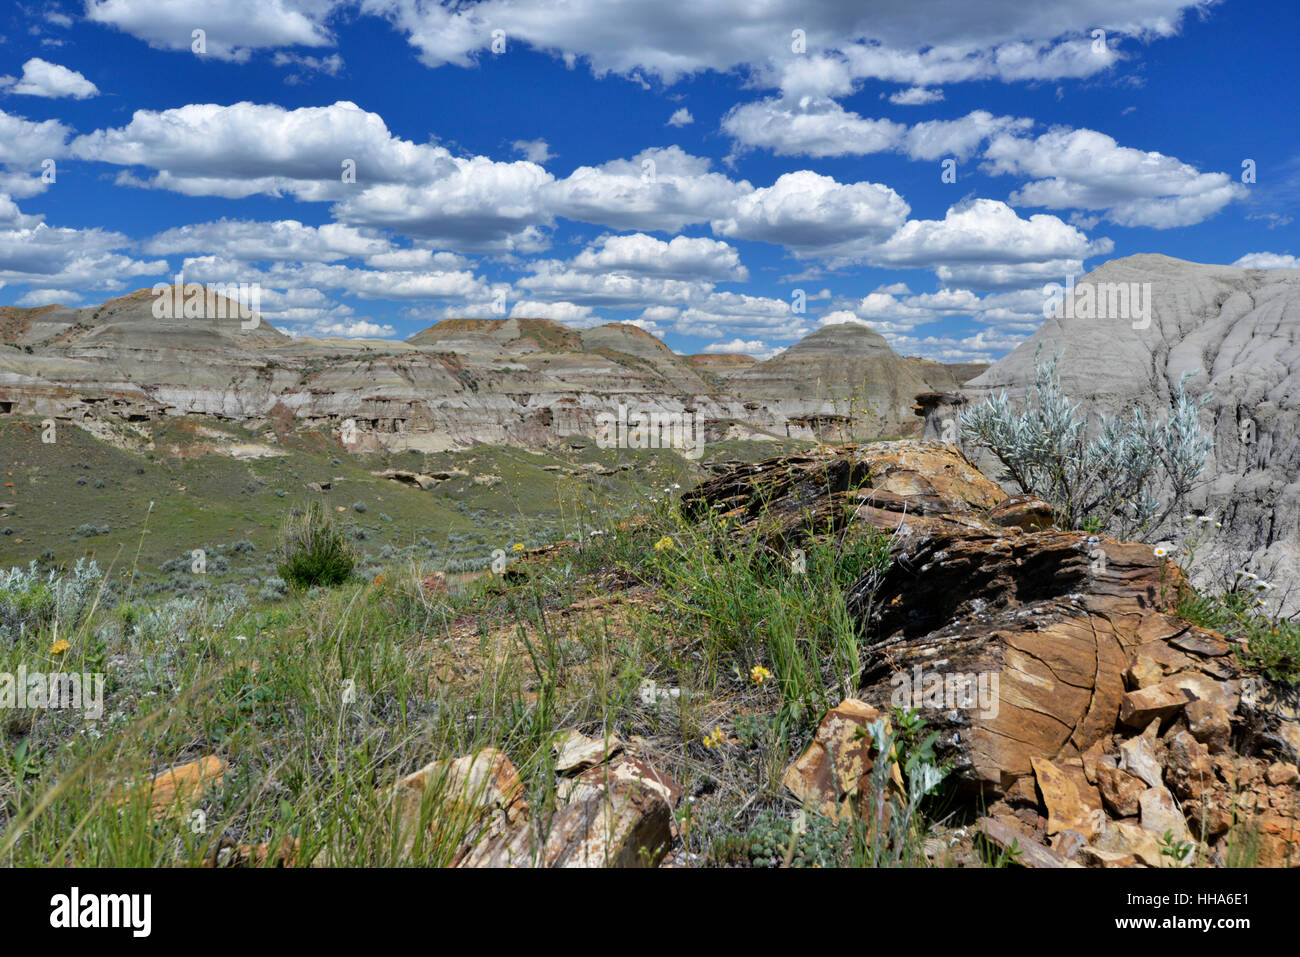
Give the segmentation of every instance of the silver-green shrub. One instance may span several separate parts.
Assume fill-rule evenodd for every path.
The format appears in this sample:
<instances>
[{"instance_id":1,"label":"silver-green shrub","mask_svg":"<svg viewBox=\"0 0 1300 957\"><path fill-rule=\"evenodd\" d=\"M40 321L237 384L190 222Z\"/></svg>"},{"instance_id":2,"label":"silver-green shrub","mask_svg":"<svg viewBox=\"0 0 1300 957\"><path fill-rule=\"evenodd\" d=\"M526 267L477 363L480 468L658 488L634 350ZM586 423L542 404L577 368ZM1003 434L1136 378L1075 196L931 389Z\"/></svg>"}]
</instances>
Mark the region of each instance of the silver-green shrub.
<instances>
[{"instance_id":1,"label":"silver-green shrub","mask_svg":"<svg viewBox=\"0 0 1300 957\"><path fill-rule=\"evenodd\" d=\"M89 608L104 575L95 561L82 558L67 572L52 570L41 576L34 561L25 569L17 567L0 571L0 640L12 640L35 633L56 621L62 633L75 627Z\"/></svg>"},{"instance_id":2,"label":"silver-green shrub","mask_svg":"<svg viewBox=\"0 0 1300 957\"><path fill-rule=\"evenodd\" d=\"M1022 492L1038 495L1054 507L1058 522L1068 528L1085 527L1126 537L1157 530L1180 507L1202 470L1213 441L1200 427L1199 412L1212 396L1192 400L1185 392L1186 379L1195 372L1184 373L1171 397L1171 413L1162 421L1152 421L1139 406L1125 419L1100 415L1091 439L1088 416L1063 395L1057 371L1059 353L1044 363L1035 358L1035 380L1020 411L1014 410L1004 391L961 415L962 437L990 450L1006 471L1003 478L1016 482Z\"/></svg>"}]
</instances>

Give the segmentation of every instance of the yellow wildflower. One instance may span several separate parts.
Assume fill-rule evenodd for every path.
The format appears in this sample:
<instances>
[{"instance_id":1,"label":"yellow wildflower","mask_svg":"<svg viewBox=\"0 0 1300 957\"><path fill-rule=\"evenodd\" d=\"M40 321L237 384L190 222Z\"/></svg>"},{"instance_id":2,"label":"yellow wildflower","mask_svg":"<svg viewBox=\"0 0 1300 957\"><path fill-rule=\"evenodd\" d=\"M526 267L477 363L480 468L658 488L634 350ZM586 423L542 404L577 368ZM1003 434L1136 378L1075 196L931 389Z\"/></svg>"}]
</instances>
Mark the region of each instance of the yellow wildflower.
<instances>
[{"instance_id":1,"label":"yellow wildflower","mask_svg":"<svg viewBox=\"0 0 1300 957\"><path fill-rule=\"evenodd\" d=\"M54 642L50 649L50 653L54 655L60 655L69 650L70 644L67 640L59 639Z\"/></svg>"},{"instance_id":2,"label":"yellow wildflower","mask_svg":"<svg viewBox=\"0 0 1300 957\"><path fill-rule=\"evenodd\" d=\"M521 552L525 551L525 547L524 543L520 542L513 545L513 552Z\"/></svg>"},{"instance_id":3,"label":"yellow wildflower","mask_svg":"<svg viewBox=\"0 0 1300 957\"><path fill-rule=\"evenodd\" d=\"M657 551L665 551L673 548L674 544L671 538L667 536L665 536L655 543L654 548Z\"/></svg>"},{"instance_id":4,"label":"yellow wildflower","mask_svg":"<svg viewBox=\"0 0 1300 957\"><path fill-rule=\"evenodd\" d=\"M772 678L772 674L769 670L762 666L754 666L751 670L750 675L752 682L756 685L762 685Z\"/></svg>"},{"instance_id":5,"label":"yellow wildflower","mask_svg":"<svg viewBox=\"0 0 1300 957\"><path fill-rule=\"evenodd\" d=\"M703 744L710 749L722 746L726 741L726 735L720 727L715 727L714 731L703 738Z\"/></svg>"}]
</instances>

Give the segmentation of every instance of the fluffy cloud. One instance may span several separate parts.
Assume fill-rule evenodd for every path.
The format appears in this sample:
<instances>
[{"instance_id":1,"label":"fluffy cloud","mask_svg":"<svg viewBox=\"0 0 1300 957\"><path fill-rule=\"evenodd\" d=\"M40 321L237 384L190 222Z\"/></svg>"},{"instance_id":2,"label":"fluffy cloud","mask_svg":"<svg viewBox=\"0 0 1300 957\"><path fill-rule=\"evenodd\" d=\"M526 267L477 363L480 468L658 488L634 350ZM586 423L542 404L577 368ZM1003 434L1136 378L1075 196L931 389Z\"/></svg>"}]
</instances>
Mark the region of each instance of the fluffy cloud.
<instances>
[{"instance_id":1,"label":"fluffy cloud","mask_svg":"<svg viewBox=\"0 0 1300 957\"><path fill-rule=\"evenodd\" d=\"M593 311L592 307L563 301L547 302L525 299L515 302L510 311L510 318L546 318L572 325L584 327L595 324L599 321L592 316Z\"/></svg>"},{"instance_id":2,"label":"fluffy cloud","mask_svg":"<svg viewBox=\"0 0 1300 957\"><path fill-rule=\"evenodd\" d=\"M96 228L82 229L49 226L42 222L35 225L0 229L0 282L7 284L23 284L47 288L115 291L124 288L123 278L139 276L160 276L168 270L164 260L140 261L115 251L130 246L130 240L122 234Z\"/></svg>"},{"instance_id":3,"label":"fluffy cloud","mask_svg":"<svg viewBox=\"0 0 1300 957\"><path fill-rule=\"evenodd\" d=\"M570 65L584 59L598 76L609 71L631 77L649 74L669 83L694 72L751 66L778 76L782 66L798 59L791 25L804 31L808 59L822 51L834 51L845 60L849 74L922 86L977 79L1045 79L1092 75L1108 68L1119 58L1111 42L1096 51L1088 34L1096 27L1118 36L1167 36L1175 32L1184 12L1199 5L1191 0L1054 0L1027 6L1018 0L990 0L975 7L963 0L923 0L892 6L842 4L833 0L772 0L757 7L746 0L720 0L706 4L664 4L650 0L536 0L524 6L507 0L487 0L457 9L416 0L363 0L363 9L386 17L407 36L426 65L470 64L491 48L493 30L504 30L507 45L521 43L562 56ZM803 77L806 89L815 78L808 69ZM819 93L834 79L823 76Z\"/></svg>"},{"instance_id":4,"label":"fluffy cloud","mask_svg":"<svg viewBox=\"0 0 1300 957\"><path fill-rule=\"evenodd\" d=\"M1026 131L1034 125L1032 119L997 116L980 109L958 119L926 121L909 126L886 119L870 119L845 110L836 102L827 98L805 97L796 102L788 99L769 99L734 107L723 119L723 128L736 142L735 149L766 148L778 155L800 155L814 157L862 155L895 150L920 161L950 156L964 160L992 135L1013 131Z\"/></svg>"},{"instance_id":5,"label":"fluffy cloud","mask_svg":"<svg viewBox=\"0 0 1300 957\"><path fill-rule=\"evenodd\" d=\"M889 101L897 107L922 107L929 103L941 103L944 98L944 90L934 90L921 86L911 86L889 95Z\"/></svg>"},{"instance_id":6,"label":"fluffy cloud","mask_svg":"<svg viewBox=\"0 0 1300 957\"><path fill-rule=\"evenodd\" d=\"M1111 44L1098 51L1089 39L1066 39L1059 42L1033 42L1011 41L993 45L979 45L976 29L950 44L936 44L923 49L924 41L908 48L869 43L850 44L843 49L850 75L857 79L866 78L925 86L989 80L1012 82L1088 77L1109 69L1121 59ZM1054 37L1066 32L1047 27L1040 35ZM1097 25L1095 21L1081 28L1085 31Z\"/></svg>"},{"instance_id":7,"label":"fluffy cloud","mask_svg":"<svg viewBox=\"0 0 1300 957\"><path fill-rule=\"evenodd\" d=\"M991 174L1010 174L1033 179L1010 195L1013 203L1056 209L1099 210L1108 221L1124 226L1147 226L1160 229L1197 224L1246 194L1246 188L1223 173L1203 173L1171 156L1119 146L1111 136L1087 129L1056 129L1034 139L1005 134L996 136L986 149L984 169Z\"/></svg>"},{"instance_id":8,"label":"fluffy cloud","mask_svg":"<svg viewBox=\"0 0 1300 957\"><path fill-rule=\"evenodd\" d=\"M931 89L923 87L913 86L896 92L888 97L889 102L896 105L926 105L932 103L944 101L944 92L940 89Z\"/></svg>"},{"instance_id":9,"label":"fluffy cloud","mask_svg":"<svg viewBox=\"0 0 1300 957\"><path fill-rule=\"evenodd\" d=\"M750 275L741 262L737 250L727 243L713 239L678 236L667 242L642 233L628 235L603 237L572 260L572 268L593 272L612 272L716 281L747 281Z\"/></svg>"},{"instance_id":10,"label":"fluffy cloud","mask_svg":"<svg viewBox=\"0 0 1300 957\"><path fill-rule=\"evenodd\" d=\"M937 120L918 123L909 128L903 138L902 148L910 158L918 160L933 160L945 157L966 159L987 139L995 135L1011 131L1026 131L1033 127L1033 119L997 116L983 110L976 110L963 117L952 120Z\"/></svg>"},{"instance_id":11,"label":"fluffy cloud","mask_svg":"<svg viewBox=\"0 0 1300 957\"><path fill-rule=\"evenodd\" d=\"M675 331L684 335L717 338L727 334L737 334L788 340L800 338L812 330L805 317L792 312L790 303L786 300L729 292L713 292L680 312L671 322Z\"/></svg>"},{"instance_id":12,"label":"fluffy cloud","mask_svg":"<svg viewBox=\"0 0 1300 957\"><path fill-rule=\"evenodd\" d=\"M73 132L57 120L34 121L0 110L0 163L16 166L27 169L38 169L42 158L61 158L66 152L68 138Z\"/></svg>"},{"instance_id":13,"label":"fluffy cloud","mask_svg":"<svg viewBox=\"0 0 1300 957\"><path fill-rule=\"evenodd\" d=\"M540 138L533 140L515 140L512 144L512 148L531 163L544 164L553 156L546 141Z\"/></svg>"},{"instance_id":14,"label":"fluffy cloud","mask_svg":"<svg viewBox=\"0 0 1300 957\"><path fill-rule=\"evenodd\" d=\"M908 204L889 187L873 183L840 184L830 177L804 170L781 176L772 186L758 189L736 200L728 215L712 222L713 232L728 237L780 243L799 254L842 255L883 240L903 224L909 212Z\"/></svg>"},{"instance_id":15,"label":"fluffy cloud","mask_svg":"<svg viewBox=\"0 0 1300 957\"><path fill-rule=\"evenodd\" d=\"M388 324L380 324L365 320L353 320L334 322L317 320L299 332L316 337L363 338L393 338L396 334L395 328Z\"/></svg>"},{"instance_id":16,"label":"fluffy cloud","mask_svg":"<svg viewBox=\"0 0 1300 957\"><path fill-rule=\"evenodd\" d=\"M665 125L676 127L682 127L690 124L694 122L694 118L688 109L684 107L675 111Z\"/></svg>"},{"instance_id":17,"label":"fluffy cloud","mask_svg":"<svg viewBox=\"0 0 1300 957\"><path fill-rule=\"evenodd\" d=\"M312 293L327 289L368 300L420 300L491 301L492 289L487 282L467 270L428 271L424 270L400 271L361 268L319 263L275 263L265 269L254 268L246 262L214 256L198 256L184 259L182 266L187 281L256 283L269 289L289 292Z\"/></svg>"},{"instance_id":18,"label":"fluffy cloud","mask_svg":"<svg viewBox=\"0 0 1300 957\"><path fill-rule=\"evenodd\" d=\"M49 98L63 98L84 99L98 95L99 89L79 72L38 58L33 58L24 63L22 76L16 79L9 77L0 78L0 87L9 93Z\"/></svg>"},{"instance_id":19,"label":"fluffy cloud","mask_svg":"<svg viewBox=\"0 0 1300 957\"><path fill-rule=\"evenodd\" d=\"M553 178L537 164L525 161L496 162L485 157L461 157L440 146L416 144L393 136L380 116L342 100L329 106L293 109L242 102L231 105L194 104L162 112L138 110L126 126L77 137L70 148L78 158L157 170L149 180L139 180L128 169L119 175L119 183L229 198L288 193L304 201L334 201L334 217L354 226L388 226L415 237L471 250L537 251L546 245L538 225L550 222L542 190ZM348 172L355 173L355 182L344 181Z\"/></svg>"},{"instance_id":20,"label":"fluffy cloud","mask_svg":"<svg viewBox=\"0 0 1300 957\"><path fill-rule=\"evenodd\" d=\"M711 172L709 159L692 156L675 146L664 148L649 148L627 160L614 160L595 167L580 166L570 176L547 187L546 192L549 206L559 216L621 230L662 230L675 232L690 224L706 221L724 212L733 200L753 189L747 182L734 182L722 174Z\"/></svg>"},{"instance_id":21,"label":"fluffy cloud","mask_svg":"<svg viewBox=\"0 0 1300 957\"><path fill-rule=\"evenodd\" d=\"M36 307L54 304L70 305L80 302L83 297L75 291L60 289L44 288L46 289L34 289L15 300L15 304L19 306Z\"/></svg>"},{"instance_id":22,"label":"fluffy cloud","mask_svg":"<svg viewBox=\"0 0 1300 957\"><path fill-rule=\"evenodd\" d=\"M1233 265L1249 269L1300 269L1300 257L1290 255L1265 252L1258 252L1244 255L1235 261Z\"/></svg>"},{"instance_id":23,"label":"fluffy cloud","mask_svg":"<svg viewBox=\"0 0 1300 957\"><path fill-rule=\"evenodd\" d=\"M366 184L432 180L455 173L457 165L450 153L441 147L423 146L392 136L381 117L345 100L328 106L293 109L245 102L230 105L196 104L161 111L137 110L127 126L97 131L74 139L70 149L76 157L129 167L140 166L159 171L146 185L189 194L241 198L258 194L278 196L287 191L301 199L339 199L351 188L365 189ZM355 162L355 183L343 183L344 160Z\"/></svg>"},{"instance_id":24,"label":"fluffy cloud","mask_svg":"<svg viewBox=\"0 0 1300 957\"><path fill-rule=\"evenodd\" d=\"M836 102L826 97L805 96L797 100L786 98L767 99L734 107L722 119L722 128L741 147L760 147L769 149L777 155L819 157L868 154L892 149L899 144L907 127L887 119L868 119L847 111Z\"/></svg>"},{"instance_id":25,"label":"fluffy cloud","mask_svg":"<svg viewBox=\"0 0 1300 957\"><path fill-rule=\"evenodd\" d=\"M1023 220L1008 204L988 199L979 199L949 208L943 220L910 220L873 250L870 258L878 264L909 267L930 266L936 264L1006 264L1037 263L1064 258L1079 259L1104 250L1103 245L1091 243L1081 231L1052 215L1038 214Z\"/></svg>"},{"instance_id":26,"label":"fluffy cloud","mask_svg":"<svg viewBox=\"0 0 1300 957\"><path fill-rule=\"evenodd\" d=\"M526 160L502 164L483 157L461 158L446 154L442 177L419 184L381 184L364 188L333 206L334 217L353 224L390 227L405 234L464 250L534 252L545 248L545 240L536 223L549 223L551 214L544 204L543 188L552 182L552 176L539 166Z\"/></svg>"},{"instance_id":27,"label":"fluffy cloud","mask_svg":"<svg viewBox=\"0 0 1300 957\"><path fill-rule=\"evenodd\" d=\"M205 55L220 59L240 61L247 59L251 50L287 46L326 46L334 42L324 24L329 15L340 5L336 0L226 0L218 5L203 0L87 0L85 14L88 20L117 28L138 38L157 48L190 52L194 43L193 30L204 30Z\"/></svg>"},{"instance_id":28,"label":"fluffy cloud","mask_svg":"<svg viewBox=\"0 0 1300 957\"><path fill-rule=\"evenodd\" d=\"M391 250L389 241L337 223L318 227L306 226L297 221L255 222L224 219L216 222L189 225L168 230L153 237L143 244L144 251L155 256L186 252L203 252L241 261L282 260L329 262L352 257L376 257ZM427 250L403 250L394 255L409 253L431 255Z\"/></svg>"},{"instance_id":29,"label":"fluffy cloud","mask_svg":"<svg viewBox=\"0 0 1300 957\"><path fill-rule=\"evenodd\" d=\"M1031 334L1042 322L1042 294L1034 290L995 293L981 297L969 289L944 288L932 293L912 294L895 286L881 287L854 303L847 303L823 316L818 322L823 325L845 322L860 322L884 334L895 336L911 332L920 326L954 317L965 317L1012 333Z\"/></svg>"},{"instance_id":30,"label":"fluffy cloud","mask_svg":"<svg viewBox=\"0 0 1300 957\"><path fill-rule=\"evenodd\" d=\"M585 305L609 308L635 309L650 303L682 305L700 299L707 295L712 286L706 282L624 273L590 272L572 268L567 264L550 259L530 264L532 273L519 278L515 285L527 291L528 297L540 300L565 301Z\"/></svg>"}]
</instances>

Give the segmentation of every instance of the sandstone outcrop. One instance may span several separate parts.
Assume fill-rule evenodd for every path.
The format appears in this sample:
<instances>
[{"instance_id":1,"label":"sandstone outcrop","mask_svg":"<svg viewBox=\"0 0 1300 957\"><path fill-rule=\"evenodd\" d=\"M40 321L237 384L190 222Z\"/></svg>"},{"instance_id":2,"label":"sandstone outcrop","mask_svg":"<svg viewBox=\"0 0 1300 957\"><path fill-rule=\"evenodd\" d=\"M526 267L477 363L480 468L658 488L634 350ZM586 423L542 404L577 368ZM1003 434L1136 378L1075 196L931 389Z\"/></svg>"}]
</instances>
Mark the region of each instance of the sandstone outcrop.
<instances>
[{"instance_id":1,"label":"sandstone outcrop","mask_svg":"<svg viewBox=\"0 0 1300 957\"><path fill-rule=\"evenodd\" d=\"M791 793L814 806L834 805L858 788L871 765L867 742L835 747L835 728L898 708L920 710L960 793L988 806L996 826L983 828L991 841L1010 832L1053 853L1036 857L1047 867L1055 860L1104 866L1184 864L1202 854L1209 863L1232 863L1247 855L1266 865L1300 865L1300 791L1291 783L1294 757L1278 739L1254 738L1242 688L1260 679L1243 674L1225 637L1177 618L1175 601L1185 581L1178 567L1146 545L1050 527L1050 509L1028 496L1010 497L953 448L941 443L895 442L759 463L708 481L684 498L687 513L717 512L745 534L767 534L769 546L785 550L809 534L846 533L869 526L889 534L892 562L882 578L860 581L847 598L868 642L858 697L830 713L811 748L786 776Z\"/></svg>"}]
</instances>

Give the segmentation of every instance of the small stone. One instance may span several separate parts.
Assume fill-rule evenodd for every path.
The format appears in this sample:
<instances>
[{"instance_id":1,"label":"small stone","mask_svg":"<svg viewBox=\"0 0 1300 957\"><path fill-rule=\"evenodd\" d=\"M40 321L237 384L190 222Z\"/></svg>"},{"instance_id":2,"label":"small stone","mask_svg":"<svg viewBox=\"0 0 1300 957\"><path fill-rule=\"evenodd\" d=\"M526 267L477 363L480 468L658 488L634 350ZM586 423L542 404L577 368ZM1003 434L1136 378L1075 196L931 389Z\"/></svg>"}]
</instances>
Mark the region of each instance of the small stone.
<instances>
[{"instance_id":1,"label":"small stone","mask_svg":"<svg viewBox=\"0 0 1300 957\"><path fill-rule=\"evenodd\" d=\"M1140 796L1140 822L1143 829L1161 838L1167 833L1171 833L1175 842L1191 841L1192 837L1185 818L1177 806L1173 796L1166 788L1151 788Z\"/></svg>"},{"instance_id":2,"label":"small stone","mask_svg":"<svg viewBox=\"0 0 1300 957\"><path fill-rule=\"evenodd\" d=\"M1163 670L1157 662L1147 655L1139 655L1126 672L1126 677L1132 689L1143 689L1159 684L1164 676Z\"/></svg>"},{"instance_id":3,"label":"small stone","mask_svg":"<svg viewBox=\"0 0 1300 957\"><path fill-rule=\"evenodd\" d=\"M1227 642L1215 633L1199 630L1190 630L1185 634L1171 640L1169 643L1180 649L1205 657L1218 657L1228 654L1230 647Z\"/></svg>"},{"instance_id":4,"label":"small stone","mask_svg":"<svg viewBox=\"0 0 1300 957\"><path fill-rule=\"evenodd\" d=\"M1043 797L1043 802L1048 811L1047 834L1051 836L1066 830L1075 830L1088 837L1095 833L1098 823L1096 816L1081 798L1076 784L1065 771L1045 759L1033 758L1032 763L1039 790Z\"/></svg>"},{"instance_id":5,"label":"small stone","mask_svg":"<svg viewBox=\"0 0 1300 957\"><path fill-rule=\"evenodd\" d=\"M1085 776L1090 783L1094 785L1098 784L1098 767L1105 765L1113 768L1117 766L1117 759L1105 752L1106 741L1098 740L1082 754L1082 765Z\"/></svg>"},{"instance_id":6,"label":"small stone","mask_svg":"<svg viewBox=\"0 0 1300 957\"><path fill-rule=\"evenodd\" d=\"M593 738L582 734L573 728L558 735L551 748L555 756L555 770L560 774L576 773L602 763L622 749L622 742L616 737Z\"/></svg>"},{"instance_id":7,"label":"small stone","mask_svg":"<svg viewBox=\"0 0 1300 957\"><path fill-rule=\"evenodd\" d=\"M1149 788L1146 782L1124 771L1112 767L1100 766L1098 770L1098 787L1105 803L1112 813L1120 817L1132 817L1138 815L1140 811L1139 798Z\"/></svg>"},{"instance_id":8,"label":"small stone","mask_svg":"<svg viewBox=\"0 0 1300 957\"><path fill-rule=\"evenodd\" d=\"M1173 791L1182 799L1199 798L1217 785L1214 764L1206 746L1198 741L1187 730L1180 730L1168 739L1166 750L1166 779Z\"/></svg>"},{"instance_id":9,"label":"small stone","mask_svg":"<svg viewBox=\"0 0 1300 957\"><path fill-rule=\"evenodd\" d=\"M1231 715L1236 712L1240 703L1241 691L1240 681L1234 680L1222 681L1198 671L1184 671L1169 676L1162 683L1162 687L1181 690L1187 698L1208 701L1221 707Z\"/></svg>"},{"instance_id":10,"label":"small stone","mask_svg":"<svg viewBox=\"0 0 1300 957\"><path fill-rule=\"evenodd\" d=\"M882 717L877 709L857 699L846 699L824 716L808 749L787 771L782 780L785 787L804 805L814 807L827 816L839 817L848 802L856 802L863 794L862 785L866 784L876 758L876 746L866 729L869 724ZM903 785L897 764L891 762L891 776L900 791Z\"/></svg>"},{"instance_id":11,"label":"small stone","mask_svg":"<svg viewBox=\"0 0 1300 957\"><path fill-rule=\"evenodd\" d=\"M1300 769L1294 764L1278 762L1270 765L1266 772L1265 776L1268 783L1273 786L1286 785L1293 785L1300 781Z\"/></svg>"},{"instance_id":12,"label":"small stone","mask_svg":"<svg viewBox=\"0 0 1300 957\"><path fill-rule=\"evenodd\" d=\"M209 755L157 774L141 787L149 795L150 813L154 820L162 820L175 813L184 813L202 800L208 790L220 784L228 765L223 759ZM118 792L116 799L117 805L130 801L136 792L136 787L129 787Z\"/></svg>"},{"instance_id":13,"label":"small stone","mask_svg":"<svg viewBox=\"0 0 1300 957\"><path fill-rule=\"evenodd\" d=\"M1156 752L1153 738L1145 734L1125 741L1120 745L1122 760L1120 765L1121 769L1139 778L1151 787L1158 787L1163 785L1163 774Z\"/></svg>"},{"instance_id":14,"label":"small stone","mask_svg":"<svg viewBox=\"0 0 1300 957\"><path fill-rule=\"evenodd\" d=\"M1065 859L1074 859L1079 852L1087 844L1087 837L1079 831L1072 829L1066 829L1058 833L1052 841L1050 846Z\"/></svg>"},{"instance_id":15,"label":"small stone","mask_svg":"<svg viewBox=\"0 0 1300 957\"><path fill-rule=\"evenodd\" d=\"M1160 867L1164 864L1158 841L1151 833L1133 823L1108 821L1103 826L1100 832L1092 841L1092 846L1101 851L1120 856L1128 855L1133 857L1142 864L1149 867Z\"/></svg>"},{"instance_id":16,"label":"small stone","mask_svg":"<svg viewBox=\"0 0 1300 957\"><path fill-rule=\"evenodd\" d=\"M1196 740L1206 745L1212 753L1218 754L1228 750L1231 738L1231 729L1230 716L1224 708L1212 702L1199 699L1189 702L1185 710L1190 732Z\"/></svg>"},{"instance_id":17,"label":"small stone","mask_svg":"<svg viewBox=\"0 0 1300 957\"><path fill-rule=\"evenodd\" d=\"M1163 683L1125 693L1121 701L1119 716L1121 722L1132 727L1144 727L1154 720L1164 720L1181 711L1187 705L1188 697L1178 688Z\"/></svg>"}]
</instances>

